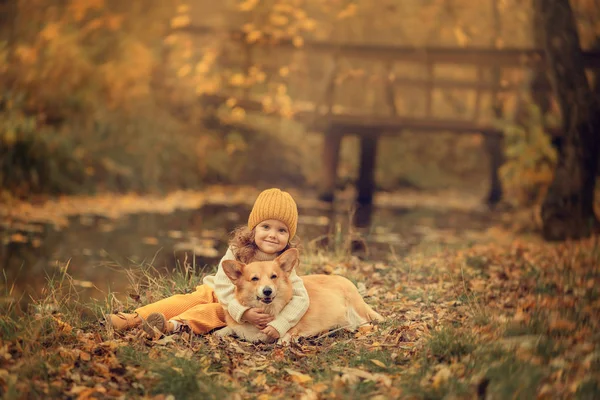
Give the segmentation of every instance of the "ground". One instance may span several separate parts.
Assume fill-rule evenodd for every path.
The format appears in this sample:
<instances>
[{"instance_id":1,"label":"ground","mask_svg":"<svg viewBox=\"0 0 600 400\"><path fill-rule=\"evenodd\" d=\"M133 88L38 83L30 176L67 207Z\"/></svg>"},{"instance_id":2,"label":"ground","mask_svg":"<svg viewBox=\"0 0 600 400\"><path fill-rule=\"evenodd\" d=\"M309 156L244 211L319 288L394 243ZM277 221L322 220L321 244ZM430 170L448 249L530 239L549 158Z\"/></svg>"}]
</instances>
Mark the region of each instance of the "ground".
<instances>
[{"instance_id":1,"label":"ground","mask_svg":"<svg viewBox=\"0 0 600 400\"><path fill-rule=\"evenodd\" d=\"M381 324L361 326L357 332L338 330L285 347L273 344L251 344L231 338L221 339L211 335L197 336L186 333L150 340L137 330L117 334L97 322L104 311L132 309L136 303L190 289L202 278L185 269L152 281L127 303L111 300L94 304L80 304L69 290L69 277L50 283L46 298L32 306L29 314L17 316L15 310L5 309L0 320L0 392L4 398L166 398L301 399L474 398L496 399L513 398L599 398L600 390L600 237L562 243L545 243L534 235L516 234L505 236L495 233L497 241L466 241L443 247L415 248L405 257L390 257L391 262L370 262L339 251L306 253L300 267L304 273L340 273L356 283L367 302L387 319Z\"/></svg>"}]
</instances>

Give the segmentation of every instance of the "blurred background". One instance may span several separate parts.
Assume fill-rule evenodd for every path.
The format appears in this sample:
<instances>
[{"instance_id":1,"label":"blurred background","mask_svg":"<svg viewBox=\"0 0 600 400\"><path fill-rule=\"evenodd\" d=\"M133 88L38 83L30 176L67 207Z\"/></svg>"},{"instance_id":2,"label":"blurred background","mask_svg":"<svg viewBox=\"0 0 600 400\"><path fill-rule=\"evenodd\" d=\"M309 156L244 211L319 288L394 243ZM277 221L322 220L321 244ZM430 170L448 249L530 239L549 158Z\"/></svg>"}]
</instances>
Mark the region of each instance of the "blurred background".
<instances>
[{"instance_id":1,"label":"blurred background","mask_svg":"<svg viewBox=\"0 0 600 400\"><path fill-rule=\"evenodd\" d=\"M199 265L213 265L224 251L229 230L244 222L258 190L275 186L290 190L299 203L301 218L299 231L306 243L340 248L386 262L408 252L427 238L437 246L450 244L457 236L469 241L474 231L485 231L503 217L481 206L488 200L499 209L530 209L539 204L551 180L556 157L551 136L560 119L546 76L532 63L540 46L532 4L519 0L377 0L225 0L221 1L1 0L0 9L0 200L4 205L1 254L7 299L23 294L14 287L34 286L36 293L51 272L69 269L82 287L124 290L127 282L113 277L112 269L151 261L160 266L172 267L183 260L176 252L187 249ZM326 183L327 157L324 152L328 126L321 123L333 114L352 118L356 127L367 121L384 121L390 129L376 130L377 141L364 142L369 130L343 131L333 182ZM367 158L372 157L374 207L359 240L350 221L355 210L355 185ZM582 49L594 50L600 36L600 2L591 0L575 0L570 2L576 15ZM141 204L145 196L163 196L179 191L194 199L192 206L140 212L117 195L131 196L128 203ZM63 212L59 203L42 214L26 214L25 207L66 195L85 196L90 206ZM331 184L337 197L334 203L319 201ZM393 129L400 117L417 122L405 129ZM505 51L497 58L470 49ZM361 158L366 142L377 148ZM502 187L502 197L491 192L493 183ZM503 134L483 136L480 127ZM131 211L111 215L120 206Z\"/></svg>"}]
</instances>

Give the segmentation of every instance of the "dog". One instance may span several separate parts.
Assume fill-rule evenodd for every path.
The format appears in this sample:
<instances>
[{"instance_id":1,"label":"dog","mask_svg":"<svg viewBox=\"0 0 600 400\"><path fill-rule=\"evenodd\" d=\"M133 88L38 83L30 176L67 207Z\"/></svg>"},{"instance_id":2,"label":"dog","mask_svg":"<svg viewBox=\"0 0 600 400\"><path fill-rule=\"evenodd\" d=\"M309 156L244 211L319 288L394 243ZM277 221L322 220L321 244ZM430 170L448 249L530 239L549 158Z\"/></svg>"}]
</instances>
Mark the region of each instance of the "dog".
<instances>
[{"instance_id":1,"label":"dog","mask_svg":"<svg viewBox=\"0 0 600 400\"><path fill-rule=\"evenodd\" d=\"M301 277L308 293L310 304L307 311L297 324L277 341L281 344L286 344L300 337L310 337L340 327L354 331L358 326L374 321L384 321L383 317L366 304L355 285L345 277L334 275L309 275ZM298 262L299 254L297 249L289 249L273 261L253 262L247 265L233 260L224 260L222 266L225 273L235 285L235 294L238 301L244 306L262 308L267 313L273 316L277 316L292 298L292 286L289 279L290 274ZM219 337L233 335L251 342L269 342L270 338L254 325L247 323L238 323L225 311L227 326L215 332Z\"/></svg>"}]
</instances>

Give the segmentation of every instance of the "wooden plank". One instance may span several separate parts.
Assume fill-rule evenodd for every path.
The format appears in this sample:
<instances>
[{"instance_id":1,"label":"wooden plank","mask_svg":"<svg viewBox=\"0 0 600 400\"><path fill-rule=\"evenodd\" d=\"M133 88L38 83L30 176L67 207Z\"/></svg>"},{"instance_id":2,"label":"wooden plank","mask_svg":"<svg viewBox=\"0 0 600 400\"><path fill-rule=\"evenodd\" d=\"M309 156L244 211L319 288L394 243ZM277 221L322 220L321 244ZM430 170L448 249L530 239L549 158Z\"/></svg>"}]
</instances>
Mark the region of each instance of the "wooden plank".
<instances>
[{"instance_id":1,"label":"wooden plank","mask_svg":"<svg viewBox=\"0 0 600 400\"><path fill-rule=\"evenodd\" d=\"M480 134L486 136L500 136L504 134L500 128L491 124L479 123L475 121L451 119L432 118L426 119L402 117L374 116L366 116L346 114L336 114L321 118L305 113L298 113L294 118L300 121L312 122L311 127L316 130L322 131L331 126L335 127L346 134L370 135L375 131L381 131L382 135L392 136L397 135L404 130L409 130L415 132L448 132L458 134ZM551 136L560 136L561 132L559 128L546 129Z\"/></svg>"},{"instance_id":2,"label":"wooden plank","mask_svg":"<svg viewBox=\"0 0 600 400\"><path fill-rule=\"evenodd\" d=\"M345 57L370 58L376 60L414 62L423 63L430 61L436 64L460 64L498 66L531 66L544 61L545 57L545 51L539 49L523 48L504 48L500 49L473 47L456 48L448 47L417 47L374 44L365 45L361 44L324 42L305 40L302 49L319 53L334 54ZM233 40L247 42L245 33L238 31L219 31L203 26L193 26L189 26L175 29L171 32L186 32L192 34L204 35L210 33L223 35ZM584 66L591 68L600 68L600 51L594 50L583 51ZM278 47L285 49L298 49L291 40L280 40L276 41L267 39L253 44Z\"/></svg>"},{"instance_id":3,"label":"wooden plank","mask_svg":"<svg viewBox=\"0 0 600 400\"><path fill-rule=\"evenodd\" d=\"M323 130L328 126L336 126L346 134L356 133L369 135L368 131L382 131L383 134L390 135L394 135L398 131L405 129L415 131L448 131L458 133L472 133L503 134L500 129L491 125L482 124L467 120L423 118L413 118L398 116L379 116L347 114L334 114L326 116L316 116L312 113L301 112L296 114L294 118L299 121L308 123L312 122L313 127L318 130Z\"/></svg>"},{"instance_id":4,"label":"wooden plank","mask_svg":"<svg viewBox=\"0 0 600 400\"><path fill-rule=\"evenodd\" d=\"M460 134L466 134L479 133L485 135L503 135L502 130L492 125L468 120L432 118L424 119L399 116L384 116L362 115L355 113L319 114L312 111L302 111L294 114L294 120L305 124L311 129L324 132L334 127L345 134L369 135L374 131L380 131L385 135L397 135L402 129L425 132L450 132ZM261 103L254 100L240 99L237 104L249 111L263 112ZM226 101L229 97L217 94L203 96L204 101L208 104L220 104ZM553 137L562 135L560 129L556 128L547 130ZM271 114L276 116L276 111Z\"/></svg>"}]
</instances>

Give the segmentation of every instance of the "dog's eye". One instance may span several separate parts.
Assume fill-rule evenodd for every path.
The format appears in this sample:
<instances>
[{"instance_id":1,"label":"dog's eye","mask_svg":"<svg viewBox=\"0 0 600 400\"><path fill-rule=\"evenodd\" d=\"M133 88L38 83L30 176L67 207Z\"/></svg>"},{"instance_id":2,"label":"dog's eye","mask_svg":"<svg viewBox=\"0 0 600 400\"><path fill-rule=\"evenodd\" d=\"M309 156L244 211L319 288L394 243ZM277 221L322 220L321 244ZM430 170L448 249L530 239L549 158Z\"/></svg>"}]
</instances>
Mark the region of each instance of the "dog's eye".
<instances>
[{"instance_id":1,"label":"dog's eye","mask_svg":"<svg viewBox=\"0 0 600 400\"><path fill-rule=\"evenodd\" d=\"M276 273L275 275L274 273L271 277L272 280L275 280L277 277Z\"/></svg>"},{"instance_id":2,"label":"dog's eye","mask_svg":"<svg viewBox=\"0 0 600 400\"><path fill-rule=\"evenodd\" d=\"M259 281L259 278L257 277L253 277L252 276L251 281Z\"/></svg>"}]
</instances>

